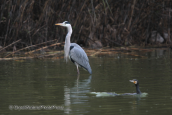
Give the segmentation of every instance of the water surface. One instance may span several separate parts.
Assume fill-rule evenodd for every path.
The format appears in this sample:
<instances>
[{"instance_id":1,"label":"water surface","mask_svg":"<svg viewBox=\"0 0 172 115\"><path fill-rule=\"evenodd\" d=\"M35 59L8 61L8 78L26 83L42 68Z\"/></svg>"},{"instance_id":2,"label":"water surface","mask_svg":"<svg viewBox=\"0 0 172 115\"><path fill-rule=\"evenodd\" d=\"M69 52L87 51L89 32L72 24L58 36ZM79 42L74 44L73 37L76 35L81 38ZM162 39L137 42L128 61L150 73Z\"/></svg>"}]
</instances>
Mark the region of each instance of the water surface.
<instances>
[{"instance_id":1,"label":"water surface","mask_svg":"<svg viewBox=\"0 0 172 115\"><path fill-rule=\"evenodd\" d=\"M156 50L146 53L140 52L136 55L129 55L122 53L106 56L89 57L93 73L91 76L84 70L80 69L81 76L77 82L77 73L75 65L70 62L66 64L63 59L55 60L50 59L42 60L32 60L0 61L1 68L0 71L0 114L25 115L35 114L40 115L49 114L53 115L58 114L81 115L107 115L111 114L124 115L160 115L165 114L169 115L172 114L172 67L171 50ZM135 85L128 81L132 79L138 79L140 83L140 90L149 94L145 97L126 96L104 97L97 97L94 95L90 95L89 92L115 92L120 94L123 93L135 93ZM10 105L18 107L22 106L54 106L58 108L49 110L44 109L38 110L22 110L18 108L9 108Z\"/></svg>"}]
</instances>

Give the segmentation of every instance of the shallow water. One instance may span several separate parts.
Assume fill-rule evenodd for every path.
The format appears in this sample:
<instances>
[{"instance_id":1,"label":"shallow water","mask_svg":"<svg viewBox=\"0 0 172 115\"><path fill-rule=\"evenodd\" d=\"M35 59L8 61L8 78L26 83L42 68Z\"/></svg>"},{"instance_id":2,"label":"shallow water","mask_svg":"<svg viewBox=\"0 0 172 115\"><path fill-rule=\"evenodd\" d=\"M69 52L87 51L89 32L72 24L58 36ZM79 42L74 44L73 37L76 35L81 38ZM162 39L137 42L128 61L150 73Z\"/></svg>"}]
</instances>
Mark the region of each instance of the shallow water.
<instances>
[{"instance_id":1,"label":"shallow water","mask_svg":"<svg viewBox=\"0 0 172 115\"><path fill-rule=\"evenodd\" d=\"M172 63L171 65L172 60L171 56L172 52L169 50L155 50L151 52L138 52L137 55L129 55L121 53L108 56L89 57L93 73L91 77L85 70L80 69L81 76L77 82L77 76L76 67L70 62L66 64L63 59L55 60L48 59L44 60L4 61L0 61L1 68L0 71L0 114L24 115L37 114L49 114L53 115L58 114L83 115L107 115L111 114L124 115L140 115L144 114L149 115L160 115L165 114L169 115L172 114ZM149 94L145 97L129 96L115 96L97 97L88 93L92 92L113 92L121 94L124 93L135 93L135 85L128 81L132 79L138 79L140 83L140 90Z\"/></svg>"}]
</instances>

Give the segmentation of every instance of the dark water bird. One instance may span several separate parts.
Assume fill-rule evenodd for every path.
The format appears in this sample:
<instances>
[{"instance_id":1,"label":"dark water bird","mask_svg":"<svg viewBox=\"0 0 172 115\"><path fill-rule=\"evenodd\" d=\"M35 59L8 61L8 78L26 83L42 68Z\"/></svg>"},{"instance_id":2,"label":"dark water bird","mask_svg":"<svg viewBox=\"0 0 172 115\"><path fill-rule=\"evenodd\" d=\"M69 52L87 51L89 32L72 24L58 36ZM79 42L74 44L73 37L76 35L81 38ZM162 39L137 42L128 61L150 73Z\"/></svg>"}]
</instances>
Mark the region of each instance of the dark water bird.
<instances>
[{"instance_id":1,"label":"dark water bird","mask_svg":"<svg viewBox=\"0 0 172 115\"><path fill-rule=\"evenodd\" d=\"M139 81L136 79L132 79L134 80L128 80L133 83L134 83L136 88L136 92L137 94L141 94L141 92L139 88Z\"/></svg>"},{"instance_id":2,"label":"dark water bird","mask_svg":"<svg viewBox=\"0 0 172 115\"><path fill-rule=\"evenodd\" d=\"M141 93L140 89L139 88L139 81L136 79L132 79L134 80L128 80L131 82L135 84L136 89L136 93L128 93L118 94L114 92L90 92L90 94L94 94L98 97L109 96L123 96L128 95L135 96L146 97L147 93Z\"/></svg>"},{"instance_id":3,"label":"dark water bird","mask_svg":"<svg viewBox=\"0 0 172 115\"><path fill-rule=\"evenodd\" d=\"M79 74L79 68L77 67L81 67L86 70L91 74L92 74L92 70L89 63L89 60L86 53L85 52L79 45L75 43L71 43L70 40L71 35L72 33L72 29L71 24L67 21L62 22L64 23L58 23L54 25L57 25L62 26L67 28L68 32L65 39L64 52L64 56L67 63L68 59L68 58L76 65L77 69L78 76Z\"/></svg>"}]
</instances>

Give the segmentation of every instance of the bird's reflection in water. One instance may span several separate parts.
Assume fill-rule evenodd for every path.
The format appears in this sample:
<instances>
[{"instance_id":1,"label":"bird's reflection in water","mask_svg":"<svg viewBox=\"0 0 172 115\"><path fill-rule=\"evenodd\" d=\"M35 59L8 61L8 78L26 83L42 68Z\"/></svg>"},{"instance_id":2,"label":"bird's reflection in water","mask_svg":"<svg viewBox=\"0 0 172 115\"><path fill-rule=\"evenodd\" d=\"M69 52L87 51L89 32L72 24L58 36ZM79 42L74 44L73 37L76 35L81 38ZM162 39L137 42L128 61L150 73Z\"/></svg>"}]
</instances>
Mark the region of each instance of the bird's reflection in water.
<instances>
[{"instance_id":1,"label":"bird's reflection in water","mask_svg":"<svg viewBox=\"0 0 172 115\"><path fill-rule=\"evenodd\" d=\"M69 113L71 111L70 107L71 103L70 98L70 89L66 87L68 86L64 86L64 107L65 105L64 111L65 113Z\"/></svg>"},{"instance_id":2,"label":"bird's reflection in water","mask_svg":"<svg viewBox=\"0 0 172 115\"><path fill-rule=\"evenodd\" d=\"M78 82L79 80L80 74L78 74L77 77L77 84L78 86Z\"/></svg>"},{"instance_id":3,"label":"bird's reflection in water","mask_svg":"<svg viewBox=\"0 0 172 115\"><path fill-rule=\"evenodd\" d=\"M64 107L65 105L64 109L64 113L65 113L69 114L70 112L71 110L72 112L72 106L70 105L81 104L86 104L88 97L86 94L89 92L90 92L90 85L92 77L91 74L88 79L86 79L81 81L78 77L77 79L74 84L75 84L74 87L70 88L68 86L64 86Z\"/></svg>"}]
</instances>

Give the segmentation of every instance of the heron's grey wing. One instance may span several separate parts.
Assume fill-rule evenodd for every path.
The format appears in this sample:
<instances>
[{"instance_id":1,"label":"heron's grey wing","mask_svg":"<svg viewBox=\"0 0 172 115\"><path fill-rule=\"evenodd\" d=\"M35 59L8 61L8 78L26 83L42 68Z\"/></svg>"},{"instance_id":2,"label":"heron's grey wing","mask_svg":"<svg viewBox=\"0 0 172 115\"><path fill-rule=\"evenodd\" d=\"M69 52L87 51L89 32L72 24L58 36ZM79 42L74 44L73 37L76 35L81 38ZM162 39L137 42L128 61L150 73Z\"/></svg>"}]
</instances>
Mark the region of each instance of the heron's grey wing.
<instances>
[{"instance_id":1,"label":"heron's grey wing","mask_svg":"<svg viewBox=\"0 0 172 115\"><path fill-rule=\"evenodd\" d=\"M92 72L89 62L89 60L86 53L85 52L79 45L79 47L73 46L71 46L71 49L69 55L72 61L73 61L85 69L91 74L92 74Z\"/></svg>"},{"instance_id":2,"label":"heron's grey wing","mask_svg":"<svg viewBox=\"0 0 172 115\"><path fill-rule=\"evenodd\" d=\"M71 43L71 46L75 46L73 47L77 48L81 50L82 53L83 51L82 55L83 54L86 59L86 60L90 61L89 60L86 53L85 52L79 45L75 43Z\"/></svg>"}]
</instances>

